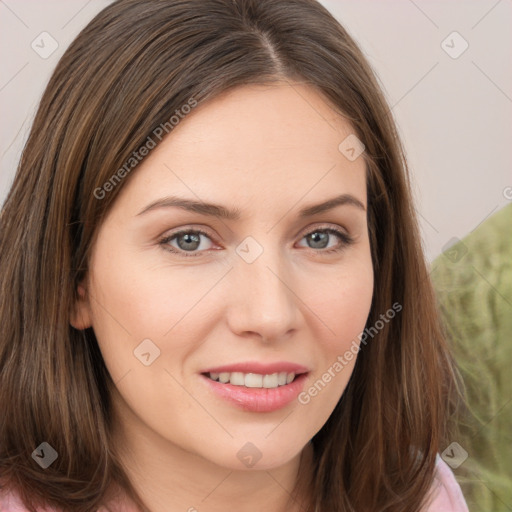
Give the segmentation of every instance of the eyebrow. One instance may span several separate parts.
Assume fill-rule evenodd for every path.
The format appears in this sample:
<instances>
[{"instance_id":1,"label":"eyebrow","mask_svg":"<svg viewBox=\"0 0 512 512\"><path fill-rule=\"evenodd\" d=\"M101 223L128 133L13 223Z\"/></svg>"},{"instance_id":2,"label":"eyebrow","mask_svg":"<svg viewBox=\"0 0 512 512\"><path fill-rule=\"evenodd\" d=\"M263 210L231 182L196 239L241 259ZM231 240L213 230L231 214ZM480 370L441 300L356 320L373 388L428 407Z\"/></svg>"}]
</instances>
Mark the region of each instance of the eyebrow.
<instances>
[{"instance_id":1,"label":"eyebrow","mask_svg":"<svg viewBox=\"0 0 512 512\"><path fill-rule=\"evenodd\" d=\"M233 209L229 209L224 206L213 203L208 203L172 196L167 197L154 201L136 215L139 216L151 211L162 208L177 207L187 211L228 220L239 220L241 217L241 210L237 208ZM342 205L348 205L366 211L365 207L361 201L354 196L349 194L342 194L318 204L305 207L299 211L299 218L305 218L328 211Z\"/></svg>"}]
</instances>

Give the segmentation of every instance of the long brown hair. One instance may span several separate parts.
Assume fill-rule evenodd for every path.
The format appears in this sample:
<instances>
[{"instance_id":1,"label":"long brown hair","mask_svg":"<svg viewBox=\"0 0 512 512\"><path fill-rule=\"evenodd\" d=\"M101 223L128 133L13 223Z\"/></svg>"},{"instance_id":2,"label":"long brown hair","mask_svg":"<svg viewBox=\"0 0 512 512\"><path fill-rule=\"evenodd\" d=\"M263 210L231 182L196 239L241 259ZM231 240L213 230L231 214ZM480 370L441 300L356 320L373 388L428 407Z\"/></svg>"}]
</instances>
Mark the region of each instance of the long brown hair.
<instances>
[{"instance_id":1,"label":"long brown hair","mask_svg":"<svg viewBox=\"0 0 512 512\"><path fill-rule=\"evenodd\" d=\"M45 90L0 219L0 409L0 472L6 487L16 487L27 507L48 504L67 510L89 512L106 503L111 488L123 489L141 509L147 510L128 479L112 444L111 392L114 385L102 359L93 329L77 330L68 324L72 306L77 299L77 285L87 271L88 256L99 225L137 165L127 163L158 129L170 128L169 119L192 100L200 104L231 88L247 84L264 84L278 81L303 82L315 88L335 110L348 119L365 148L370 239L375 278L373 302L366 326L373 326L395 302L403 309L363 346L345 392L324 427L313 437L314 467L308 512L415 511L426 501L433 479L435 458L446 440L447 426L457 395L457 374L440 327L435 300L421 246L404 153L389 108L366 59L346 30L316 0L117 0L99 13L80 33L61 58ZM58 459L43 472L30 455L44 441L57 451Z\"/></svg>"}]
</instances>

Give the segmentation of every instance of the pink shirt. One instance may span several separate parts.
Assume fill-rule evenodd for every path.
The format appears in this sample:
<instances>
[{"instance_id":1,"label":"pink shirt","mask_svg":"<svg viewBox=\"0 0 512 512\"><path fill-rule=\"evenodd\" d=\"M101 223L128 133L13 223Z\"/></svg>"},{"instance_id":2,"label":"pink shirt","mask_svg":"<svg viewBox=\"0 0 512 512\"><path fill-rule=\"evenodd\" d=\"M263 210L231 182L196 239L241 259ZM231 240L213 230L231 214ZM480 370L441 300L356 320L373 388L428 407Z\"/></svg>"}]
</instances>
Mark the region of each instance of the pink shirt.
<instances>
[{"instance_id":1,"label":"pink shirt","mask_svg":"<svg viewBox=\"0 0 512 512\"><path fill-rule=\"evenodd\" d=\"M455 478L451 470L448 466L438 455L436 465L436 473L433 486L434 494L433 500L428 507L421 512L469 512L460 487ZM12 493L4 494L0 491L0 512L27 512L27 510L21 503L17 495ZM37 512L58 512L56 509L47 507L43 509L39 508ZM122 508L118 512L133 512L135 511Z\"/></svg>"},{"instance_id":2,"label":"pink shirt","mask_svg":"<svg viewBox=\"0 0 512 512\"><path fill-rule=\"evenodd\" d=\"M448 465L437 454L436 463L436 470L435 479L433 484L434 496L433 500L429 506L423 512L469 512L468 508L460 487Z\"/></svg>"}]
</instances>

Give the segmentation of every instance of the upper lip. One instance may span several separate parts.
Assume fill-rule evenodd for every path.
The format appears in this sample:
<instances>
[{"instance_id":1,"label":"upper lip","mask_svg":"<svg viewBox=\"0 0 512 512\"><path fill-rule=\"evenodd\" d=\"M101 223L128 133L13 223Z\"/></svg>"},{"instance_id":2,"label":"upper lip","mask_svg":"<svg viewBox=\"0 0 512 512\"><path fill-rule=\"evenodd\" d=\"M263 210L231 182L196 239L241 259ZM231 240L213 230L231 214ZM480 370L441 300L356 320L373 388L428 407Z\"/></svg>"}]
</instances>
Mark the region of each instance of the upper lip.
<instances>
[{"instance_id":1,"label":"upper lip","mask_svg":"<svg viewBox=\"0 0 512 512\"><path fill-rule=\"evenodd\" d=\"M264 375L269 375L283 372L299 374L309 372L308 368L302 365L290 362L276 362L270 363L252 362L248 361L208 368L200 373L231 373L235 372L248 373L252 373Z\"/></svg>"}]
</instances>

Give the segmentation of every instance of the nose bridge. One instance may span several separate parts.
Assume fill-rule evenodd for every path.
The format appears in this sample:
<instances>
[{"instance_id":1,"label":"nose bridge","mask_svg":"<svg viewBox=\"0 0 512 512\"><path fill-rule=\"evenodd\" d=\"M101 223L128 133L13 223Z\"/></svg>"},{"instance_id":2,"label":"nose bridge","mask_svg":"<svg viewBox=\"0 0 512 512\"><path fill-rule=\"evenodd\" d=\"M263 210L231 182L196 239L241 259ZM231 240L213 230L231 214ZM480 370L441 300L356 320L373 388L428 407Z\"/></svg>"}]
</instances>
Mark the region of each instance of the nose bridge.
<instances>
[{"instance_id":1,"label":"nose bridge","mask_svg":"<svg viewBox=\"0 0 512 512\"><path fill-rule=\"evenodd\" d=\"M230 306L232 328L237 331L250 331L259 333L264 338L275 338L285 334L289 329L293 328L297 313L296 297L293 292L293 283L288 271L289 267L286 261L286 257L277 243L269 242L274 238L270 233L262 243L251 237L247 237L237 248L237 257L235 261L233 277L235 281L236 291Z\"/></svg>"}]
</instances>

